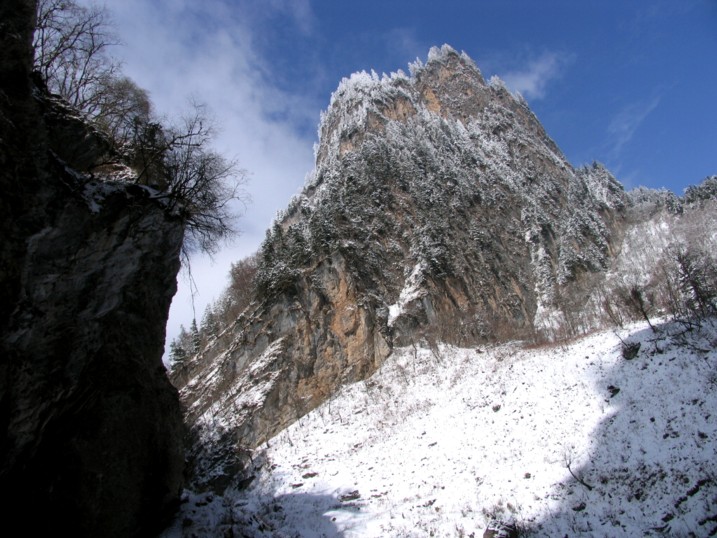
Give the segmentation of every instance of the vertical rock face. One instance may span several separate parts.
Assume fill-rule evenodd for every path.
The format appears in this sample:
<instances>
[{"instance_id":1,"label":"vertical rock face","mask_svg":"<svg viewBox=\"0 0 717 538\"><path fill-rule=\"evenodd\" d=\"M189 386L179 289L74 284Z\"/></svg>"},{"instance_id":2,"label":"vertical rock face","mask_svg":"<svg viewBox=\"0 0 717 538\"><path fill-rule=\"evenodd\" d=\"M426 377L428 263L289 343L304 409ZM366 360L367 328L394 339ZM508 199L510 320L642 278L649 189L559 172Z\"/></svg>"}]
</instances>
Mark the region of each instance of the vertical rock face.
<instances>
[{"instance_id":1,"label":"vertical rock face","mask_svg":"<svg viewBox=\"0 0 717 538\"><path fill-rule=\"evenodd\" d=\"M578 170L569 164L522 99L512 96L498 79L486 83L471 59L446 46L431 50L426 64L411 65L411 76L401 72L384 77L362 72L342 81L322 119L316 166L303 191L277 220L261 250L255 301L235 323L214 339L177 379L189 418L205 442L196 444L201 475L222 474L221 464L237 445L252 448L332 395L341 384L369 376L395 346L426 338L465 344L486 339L533 335L543 330L566 287L608 266L626 197L621 185L600 165Z\"/></svg>"},{"instance_id":2,"label":"vertical rock face","mask_svg":"<svg viewBox=\"0 0 717 538\"><path fill-rule=\"evenodd\" d=\"M3 25L0 64L0 221L2 241L0 252L0 472L6 527L35 533L66 531L75 536L135 536L148 534L177 499L182 483L183 464L182 419L176 390L169 384L161 360L169 305L174 294L183 231L181 222L168 216L147 190L119 183L90 181L81 171L98 160L107 148L99 136L30 83L33 2L13 0L3 3L0 16Z\"/></svg>"}]
</instances>

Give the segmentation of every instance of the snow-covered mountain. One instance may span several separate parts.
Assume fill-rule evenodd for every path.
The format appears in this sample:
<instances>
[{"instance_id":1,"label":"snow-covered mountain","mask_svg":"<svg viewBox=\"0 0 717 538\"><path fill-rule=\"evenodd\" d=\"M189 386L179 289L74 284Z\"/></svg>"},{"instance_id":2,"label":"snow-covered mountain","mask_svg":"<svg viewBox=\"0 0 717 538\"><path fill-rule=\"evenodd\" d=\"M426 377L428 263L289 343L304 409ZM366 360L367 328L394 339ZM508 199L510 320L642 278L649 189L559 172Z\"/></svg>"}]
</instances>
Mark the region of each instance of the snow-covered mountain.
<instances>
[{"instance_id":1,"label":"snow-covered mountain","mask_svg":"<svg viewBox=\"0 0 717 538\"><path fill-rule=\"evenodd\" d=\"M447 46L432 49L425 64L411 64L409 74L358 73L342 81L321 121L316 165L303 190L277 218L260 250L251 303L228 323L203 327L193 357L173 372L194 437L190 457L194 472L192 488L222 491L244 481L257 449L285 434L295 439L296 423L314 409L326 409L341 391L352 391L381 368L402 368L408 387L430 349L436 363L428 375L438 378L446 398L452 391L449 381L463 375L479 401L494 390L482 377L495 357L464 350L515 340L535 345L576 337L599 328L667 314L709 316L717 296L715 176L680 198L665 192L642 189L628 193L599 163L576 170L564 157L520 96L513 96L497 78L486 83L471 59ZM515 346L496 353L523 355L532 366L522 374L531 377L540 362L555 362L554 352L533 355ZM420 393L390 384L391 402L399 408L421 399ZM470 430L486 417L503 417L492 412L461 418ZM545 507L536 500L529 523L546 520ZM490 445L469 444L465 454L478 458ZM410 519L391 528L387 535L406 535ZM370 491L372 456L364 455L366 486ZM575 455L576 463L591 447L580 444ZM549 418L536 409L535 429ZM411 431L398 442L413 450ZM324 492L316 503L340 503ZM532 380L521 376L509 382L531 386ZM386 458L402 458L383 446ZM365 435L380 426L364 423ZM400 429L401 411L391 420ZM465 397L462 388L450 400ZM464 351L446 351L448 344ZM425 410L444 405L432 402ZM492 429L486 438L498 439ZM488 505L468 503L474 509Z\"/></svg>"},{"instance_id":2,"label":"snow-covered mountain","mask_svg":"<svg viewBox=\"0 0 717 538\"><path fill-rule=\"evenodd\" d=\"M407 344L429 332L432 338L457 343L536 332L536 315L550 307L559 287L576 279L580 274L607 268L614 224L627 200L619 184L601 166L575 171L545 133L524 102L512 96L498 80L486 85L472 60L447 47L432 50L426 65L413 65L411 77L400 73L385 78L363 72L341 82L322 121L316 168L301 195L294 200L269 233L261 251L255 304L211 344L194 363L183 391L190 419L200 425L220 420L228 430L235 430L242 443L253 447L328 398L345 382L360 380L375 371L396 344Z\"/></svg>"}]
</instances>

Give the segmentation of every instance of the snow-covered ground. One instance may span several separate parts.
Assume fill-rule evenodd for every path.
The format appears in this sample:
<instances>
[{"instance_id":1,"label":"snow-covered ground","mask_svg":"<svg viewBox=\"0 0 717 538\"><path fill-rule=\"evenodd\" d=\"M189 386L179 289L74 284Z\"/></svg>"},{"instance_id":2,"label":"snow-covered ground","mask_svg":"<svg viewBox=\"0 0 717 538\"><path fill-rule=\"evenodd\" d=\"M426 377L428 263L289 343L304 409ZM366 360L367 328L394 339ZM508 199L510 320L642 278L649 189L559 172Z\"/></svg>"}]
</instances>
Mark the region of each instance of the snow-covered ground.
<instances>
[{"instance_id":1,"label":"snow-covered ground","mask_svg":"<svg viewBox=\"0 0 717 538\"><path fill-rule=\"evenodd\" d=\"M531 349L516 343L477 349L447 347L398 349L372 378L346 387L335 397L271 440L254 461L262 466L248 489L218 495L186 493L181 515L165 536L255 536L316 537L480 536L494 518L515 524L522 536L716 536L717 530L717 330L711 323L685 334L683 325L665 323L654 334L645 323L596 334L569 344ZM642 344L638 355L632 360L623 359L621 339Z\"/></svg>"}]
</instances>

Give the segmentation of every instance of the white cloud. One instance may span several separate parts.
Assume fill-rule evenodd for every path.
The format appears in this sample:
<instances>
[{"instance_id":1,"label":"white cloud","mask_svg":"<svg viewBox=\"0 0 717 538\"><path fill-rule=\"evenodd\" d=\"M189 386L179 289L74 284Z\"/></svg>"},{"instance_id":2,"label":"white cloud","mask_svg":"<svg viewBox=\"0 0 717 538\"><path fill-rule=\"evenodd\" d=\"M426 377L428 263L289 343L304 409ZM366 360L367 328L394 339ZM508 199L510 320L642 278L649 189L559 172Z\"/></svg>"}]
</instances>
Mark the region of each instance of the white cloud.
<instances>
[{"instance_id":1,"label":"white cloud","mask_svg":"<svg viewBox=\"0 0 717 538\"><path fill-rule=\"evenodd\" d=\"M387 52L391 57L396 57L397 59L406 63L413 61L418 57L424 56L430 47L419 40L413 28L402 27L392 29L385 34L384 38L386 42Z\"/></svg>"},{"instance_id":2,"label":"white cloud","mask_svg":"<svg viewBox=\"0 0 717 538\"><path fill-rule=\"evenodd\" d=\"M314 17L308 0L270 0L268 3L271 9L287 14L291 17L298 28L305 36L312 32L314 25ZM266 9L266 0L260 2L262 8Z\"/></svg>"},{"instance_id":3,"label":"white cloud","mask_svg":"<svg viewBox=\"0 0 717 538\"><path fill-rule=\"evenodd\" d=\"M527 99L540 99L545 97L548 84L560 76L566 65L572 61L572 56L563 53L553 52L545 52L538 57L530 61L526 67L504 73L500 76L511 91L520 93Z\"/></svg>"},{"instance_id":4,"label":"white cloud","mask_svg":"<svg viewBox=\"0 0 717 538\"><path fill-rule=\"evenodd\" d=\"M659 105L660 97L655 97L650 100L637 103L633 103L622 108L612 119L607 129L611 147L611 152L614 158L621 152L623 148L633 137L636 131L653 110Z\"/></svg>"},{"instance_id":5,"label":"white cloud","mask_svg":"<svg viewBox=\"0 0 717 538\"><path fill-rule=\"evenodd\" d=\"M117 53L124 62L124 72L149 92L158 113L169 117L178 115L187 108L188 99L193 98L208 105L221 126L214 147L224 155L235 157L250 174L249 192L253 200L238 225L244 231L232 247L224 248L213 261L199 255L193 260L192 275L198 289L195 299L196 315L199 322L207 302L217 299L226 286L230 263L256 251L276 211L286 206L291 196L300 190L306 174L313 166L313 138L307 138L306 122L319 123L319 104L282 91L272 84L272 65L258 52L257 35L270 23L268 9L293 22L300 33L309 33L314 21L307 1L274 0L268 3L211 0L200 2L185 0L109 0L106 5L112 13L120 37L125 44ZM188 327L194 315L188 277L179 277L179 290L172 305L167 331L169 340L178 334L180 323Z\"/></svg>"}]
</instances>

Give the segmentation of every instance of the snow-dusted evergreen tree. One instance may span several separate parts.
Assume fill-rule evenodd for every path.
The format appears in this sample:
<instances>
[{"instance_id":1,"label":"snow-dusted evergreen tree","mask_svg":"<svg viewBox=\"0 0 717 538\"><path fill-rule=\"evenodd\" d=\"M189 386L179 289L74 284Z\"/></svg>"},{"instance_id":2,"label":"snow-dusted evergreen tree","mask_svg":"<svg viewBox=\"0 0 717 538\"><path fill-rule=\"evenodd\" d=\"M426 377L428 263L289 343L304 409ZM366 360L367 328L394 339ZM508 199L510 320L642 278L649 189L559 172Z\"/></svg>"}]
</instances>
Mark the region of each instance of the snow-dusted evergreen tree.
<instances>
[{"instance_id":1,"label":"snow-dusted evergreen tree","mask_svg":"<svg viewBox=\"0 0 717 538\"><path fill-rule=\"evenodd\" d=\"M684 198L687 203L697 203L701 201L713 200L717 199L717 175L706 178L701 184L687 187Z\"/></svg>"},{"instance_id":2,"label":"snow-dusted evergreen tree","mask_svg":"<svg viewBox=\"0 0 717 538\"><path fill-rule=\"evenodd\" d=\"M202 335L206 338L216 335L219 330L219 320L217 315L214 310L214 307L210 304L208 304L205 309L201 324L201 331Z\"/></svg>"},{"instance_id":3,"label":"snow-dusted evergreen tree","mask_svg":"<svg viewBox=\"0 0 717 538\"><path fill-rule=\"evenodd\" d=\"M192 354L197 354L201 347L201 335L198 328L197 323L195 317L191 323L189 332L191 344L191 350Z\"/></svg>"},{"instance_id":4,"label":"snow-dusted evergreen tree","mask_svg":"<svg viewBox=\"0 0 717 538\"><path fill-rule=\"evenodd\" d=\"M192 337L182 324L178 335L170 344L170 353L169 358L172 371L177 371L186 365L188 360L193 353L193 348Z\"/></svg>"},{"instance_id":5,"label":"snow-dusted evergreen tree","mask_svg":"<svg viewBox=\"0 0 717 538\"><path fill-rule=\"evenodd\" d=\"M186 363L188 356L187 351L181 346L177 340L173 340L170 344L170 356L169 354L171 368L174 370L182 368Z\"/></svg>"}]
</instances>

